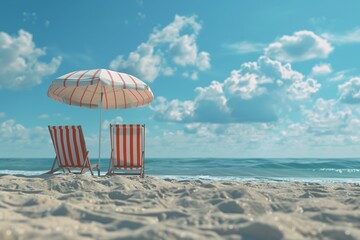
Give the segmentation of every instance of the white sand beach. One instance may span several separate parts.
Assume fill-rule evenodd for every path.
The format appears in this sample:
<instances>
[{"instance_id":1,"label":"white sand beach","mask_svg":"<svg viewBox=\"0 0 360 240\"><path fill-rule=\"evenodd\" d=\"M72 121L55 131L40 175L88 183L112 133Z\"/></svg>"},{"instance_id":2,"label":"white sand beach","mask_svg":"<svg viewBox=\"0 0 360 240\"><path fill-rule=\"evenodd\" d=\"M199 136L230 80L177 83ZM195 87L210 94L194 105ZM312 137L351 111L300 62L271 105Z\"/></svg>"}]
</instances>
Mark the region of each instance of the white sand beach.
<instances>
[{"instance_id":1,"label":"white sand beach","mask_svg":"<svg viewBox=\"0 0 360 240\"><path fill-rule=\"evenodd\" d=\"M65 175L31 177L4 175L0 177L0 239L269 239L360 239L360 184L328 183L324 184L312 183L240 182L196 181L184 181L166 180L150 177L145 178L116 176L102 178L69 174Z\"/></svg>"}]
</instances>

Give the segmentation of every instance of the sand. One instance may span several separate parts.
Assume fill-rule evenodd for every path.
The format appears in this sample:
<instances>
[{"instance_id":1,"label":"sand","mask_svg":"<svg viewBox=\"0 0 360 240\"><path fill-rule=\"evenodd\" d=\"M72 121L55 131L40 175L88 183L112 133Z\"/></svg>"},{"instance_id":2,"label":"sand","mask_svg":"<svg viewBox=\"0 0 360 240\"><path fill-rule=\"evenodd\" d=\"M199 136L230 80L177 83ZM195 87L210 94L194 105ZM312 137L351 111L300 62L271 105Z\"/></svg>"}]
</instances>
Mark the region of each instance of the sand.
<instances>
[{"instance_id":1,"label":"sand","mask_svg":"<svg viewBox=\"0 0 360 240\"><path fill-rule=\"evenodd\" d=\"M167 180L151 177L143 178L118 176L97 178L85 175L52 175L31 177L4 175L0 177L0 239L209 239L268 239L360 239L360 184L322 183L232 182L210 181L185 181Z\"/></svg>"}]
</instances>

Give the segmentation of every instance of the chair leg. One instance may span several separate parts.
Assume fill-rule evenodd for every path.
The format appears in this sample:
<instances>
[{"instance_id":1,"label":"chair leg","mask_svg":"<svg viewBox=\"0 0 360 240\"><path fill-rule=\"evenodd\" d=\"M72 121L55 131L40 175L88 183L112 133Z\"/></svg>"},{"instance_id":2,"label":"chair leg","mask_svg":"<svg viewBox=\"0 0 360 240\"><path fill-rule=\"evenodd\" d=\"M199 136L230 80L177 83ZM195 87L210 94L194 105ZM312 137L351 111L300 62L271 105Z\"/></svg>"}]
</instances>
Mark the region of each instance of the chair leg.
<instances>
[{"instance_id":1,"label":"chair leg","mask_svg":"<svg viewBox=\"0 0 360 240\"><path fill-rule=\"evenodd\" d=\"M56 168L54 168L57 161L57 157L55 157L53 162L51 170L43 174L51 174L56 172L60 170L61 168L65 174L65 171L63 167L59 167L59 166Z\"/></svg>"},{"instance_id":2,"label":"chair leg","mask_svg":"<svg viewBox=\"0 0 360 240\"><path fill-rule=\"evenodd\" d=\"M82 174L88 172L86 171L90 171L91 175L94 176L93 170L91 169L96 168L97 165L96 164L90 165L90 163L89 161L87 165L86 163L86 166L82 168L81 173Z\"/></svg>"},{"instance_id":3,"label":"chair leg","mask_svg":"<svg viewBox=\"0 0 360 240\"><path fill-rule=\"evenodd\" d=\"M80 172L81 174L85 173L90 170L92 176L94 176L92 169L94 165L92 166L90 165L90 161L88 157L88 153L90 152L87 151L85 156L85 160Z\"/></svg>"},{"instance_id":4,"label":"chair leg","mask_svg":"<svg viewBox=\"0 0 360 240\"><path fill-rule=\"evenodd\" d=\"M142 166L140 176L142 178L144 178L144 168Z\"/></svg>"},{"instance_id":5,"label":"chair leg","mask_svg":"<svg viewBox=\"0 0 360 240\"><path fill-rule=\"evenodd\" d=\"M52 165L51 170L43 174L50 174L55 172L59 170L60 168L59 167L55 169L54 169L57 158L58 157L55 157Z\"/></svg>"},{"instance_id":6,"label":"chair leg","mask_svg":"<svg viewBox=\"0 0 360 240\"><path fill-rule=\"evenodd\" d=\"M60 170L61 168L63 171L63 168L59 167L55 169L53 169L43 174L51 174Z\"/></svg>"},{"instance_id":7,"label":"chair leg","mask_svg":"<svg viewBox=\"0 0 360 240\"><path fill-rule=\"evenodd\" d=\"M114 170L112 167L111 170L110 168L106 174L107 175L113 175L114 171Z\"/></svg>"},{"instance_id":8,"label":"chair leg","mask_svg":"<svg viewBox=\"0 0 360 240\"><path fill-rule=\"evenodd\" d=\"M143 178L144 178L144 174L145 168L144 163L145 151L142 151L141 161L142 163L141 172L140 177Z\"/></svg>"},{"instance_id":9,"label":"chair leg","mask_svg":"<svg viewBox=\"0 0 360 240\"><path fill-rule=\"evenodd\" d=\"M50 171L52 171L54 169L57 158L58 157L55 157L53 162L52 167Z\"/></svg>"},{"instance_id":10,"label":"chair leg","mask_svg":"<svg viewBox=\"0 0 360 240\"><path fill-rule=\"evenodd\" d=\"M94 164L95 165L90 165L90 161L88 159L89 169L90 171L92 176L94 176L92 169L96 167L98 165Z\"/></svg>"}]
</instances>

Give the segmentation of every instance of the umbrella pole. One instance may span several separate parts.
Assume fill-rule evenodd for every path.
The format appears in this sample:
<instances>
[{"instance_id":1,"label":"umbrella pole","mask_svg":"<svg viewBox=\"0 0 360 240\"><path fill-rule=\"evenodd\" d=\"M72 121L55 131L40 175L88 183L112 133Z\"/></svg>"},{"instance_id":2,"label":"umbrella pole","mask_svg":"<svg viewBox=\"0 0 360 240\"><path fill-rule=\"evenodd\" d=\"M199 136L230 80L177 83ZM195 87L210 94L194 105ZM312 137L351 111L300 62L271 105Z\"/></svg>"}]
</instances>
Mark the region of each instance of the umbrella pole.
<instances>
[{"instance_id":1,"label":"umbrella pole","mask_svg":"<svg viewBox=\"0 0 360 240\"><path fill-rule=\"evenodd\" d=\"M101 92L100 107L100 118L99 135L99 151L98 164L97 169L98 167L98 175L100 178L100 167L101 151L101 135L102 119L102 104L103 92Z\"/></svg>"}]
</instances>

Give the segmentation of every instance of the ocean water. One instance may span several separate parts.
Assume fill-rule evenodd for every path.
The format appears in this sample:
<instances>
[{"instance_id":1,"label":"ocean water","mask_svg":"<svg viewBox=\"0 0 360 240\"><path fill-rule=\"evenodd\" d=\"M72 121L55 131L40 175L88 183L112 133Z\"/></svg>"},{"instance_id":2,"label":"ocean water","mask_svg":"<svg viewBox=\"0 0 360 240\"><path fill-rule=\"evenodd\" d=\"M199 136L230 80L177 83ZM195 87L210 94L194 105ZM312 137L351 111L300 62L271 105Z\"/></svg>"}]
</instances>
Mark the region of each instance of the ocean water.
<instances>
[{"instance_id":1,"label":"ocean water","mask_svg":"<svg viewBox=\"0 0 360 240\"><path fill-rule=\"evenodd\" d=\"M350 158L340 158L326 159L308 158L304 159L296 158L266 158L233 159L231 158L187 158L183 159L179 158L147 158L145 161L145 175L184 180L187 179L212 180L245 181L251 180L266 181L289 181L312 182L343 182L360 183L360 159ZM27 175L38 175L50 170L54 159L22 158L0 158L0 174ZM109 165L109 160L105 159L101 161L101 175L105 174ZM97 160L92 159L91 164L97 163Z\"/></svg>"}]
</instances>

